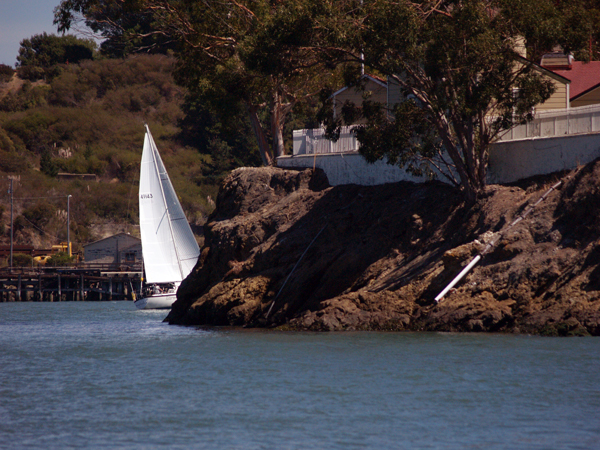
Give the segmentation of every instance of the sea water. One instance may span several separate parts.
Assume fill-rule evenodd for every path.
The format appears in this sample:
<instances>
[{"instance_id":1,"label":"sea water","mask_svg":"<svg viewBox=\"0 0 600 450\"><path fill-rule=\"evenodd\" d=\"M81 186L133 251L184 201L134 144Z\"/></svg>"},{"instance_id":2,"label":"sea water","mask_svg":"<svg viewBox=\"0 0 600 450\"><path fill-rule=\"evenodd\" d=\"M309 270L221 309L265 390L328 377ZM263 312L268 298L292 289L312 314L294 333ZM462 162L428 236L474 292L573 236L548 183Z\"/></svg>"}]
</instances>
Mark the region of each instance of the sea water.
<instances>
[{"instance_id":1,"label":"sea water","mask_svg":"<svg viewBox=\"0 0 600 450\"><path fill-rule=\"evenodd\" d=\"M131 302L67 302L59 303L0 303L0 449L355 449L600 449L600 338L549 338L513 335L429 333L302 333L225 329L197 329L164 324L165 311L137 311Z\"/></svg>"}]
</instances>

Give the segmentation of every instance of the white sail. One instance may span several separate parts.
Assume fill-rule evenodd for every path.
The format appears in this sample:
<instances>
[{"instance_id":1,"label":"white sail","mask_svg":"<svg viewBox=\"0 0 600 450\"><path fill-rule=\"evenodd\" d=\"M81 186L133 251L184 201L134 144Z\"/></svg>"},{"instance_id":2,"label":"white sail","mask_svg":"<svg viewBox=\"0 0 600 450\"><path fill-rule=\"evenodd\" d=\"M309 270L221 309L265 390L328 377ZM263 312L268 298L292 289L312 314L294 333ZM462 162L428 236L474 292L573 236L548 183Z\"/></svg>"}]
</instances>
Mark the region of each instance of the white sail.
<instances>
[{"instance_id":1,"label":"white sail","mask_svg":"<svg viewBox=\"0 0 600 450\"><path fill-rule=\"evenodd\" d=\"M199 253L199 248L167 173L147 124L140 171L139 204L140 227L145 270L147 283L157 283L180 282L190 273L197 261Z\"/></svg>"}]
</instances>

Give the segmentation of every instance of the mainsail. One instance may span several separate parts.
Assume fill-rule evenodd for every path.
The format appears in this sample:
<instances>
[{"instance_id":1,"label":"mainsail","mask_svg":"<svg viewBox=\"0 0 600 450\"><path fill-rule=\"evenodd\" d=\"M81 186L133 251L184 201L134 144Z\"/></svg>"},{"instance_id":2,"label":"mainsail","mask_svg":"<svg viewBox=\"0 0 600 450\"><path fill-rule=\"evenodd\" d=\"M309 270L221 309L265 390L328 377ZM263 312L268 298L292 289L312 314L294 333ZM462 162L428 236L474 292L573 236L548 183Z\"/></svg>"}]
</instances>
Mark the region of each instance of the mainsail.
<instances>
[{"instance_id":1,"label":"mainsail","mask_svg":"<svg viewBox=\"0 0 600 450\"><path fill-rule=\"evenodd\" d=\"M167 173L147 124L140 173L139 198L139 205L140 227L145 270L147 283L156 283L179 282L190 273L197 261L199 253L199 248Z\"/></svg>"}]
</instances>

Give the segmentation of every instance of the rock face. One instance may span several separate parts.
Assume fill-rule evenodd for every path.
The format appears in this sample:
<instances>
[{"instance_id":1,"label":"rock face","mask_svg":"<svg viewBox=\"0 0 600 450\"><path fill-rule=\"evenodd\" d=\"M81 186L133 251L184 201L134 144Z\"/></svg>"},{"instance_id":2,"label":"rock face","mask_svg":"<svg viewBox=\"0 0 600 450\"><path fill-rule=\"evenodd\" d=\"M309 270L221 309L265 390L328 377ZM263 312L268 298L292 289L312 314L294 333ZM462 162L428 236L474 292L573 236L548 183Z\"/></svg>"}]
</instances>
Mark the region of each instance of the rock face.
<instances>
[{"instance_id":1,"label":"rock face","mask_svg":"<svg viewBox=\"0 0 600 450\"><path fill-rule=\"evenodd\" d=\"M423 330L517 332L556 335L600 335L600 163L593 163L573 172L528 180L517 186L490 186L475 207L464 206L459 191L440 183L415 184L401 183L370 187L349 185L330 187L322 171L295 171L273 168L237 169L224 181L219 194L216 209L205 226L205 243L197 265L178 291L178 299L166 320L174 324L263 327L305 330ZM433 298L495 237L497 244L465 278L437 304ZM562 176L563 184L547 196L524 220L507 230L507 226L537 200Z\"/></svg>"}]
</instances>

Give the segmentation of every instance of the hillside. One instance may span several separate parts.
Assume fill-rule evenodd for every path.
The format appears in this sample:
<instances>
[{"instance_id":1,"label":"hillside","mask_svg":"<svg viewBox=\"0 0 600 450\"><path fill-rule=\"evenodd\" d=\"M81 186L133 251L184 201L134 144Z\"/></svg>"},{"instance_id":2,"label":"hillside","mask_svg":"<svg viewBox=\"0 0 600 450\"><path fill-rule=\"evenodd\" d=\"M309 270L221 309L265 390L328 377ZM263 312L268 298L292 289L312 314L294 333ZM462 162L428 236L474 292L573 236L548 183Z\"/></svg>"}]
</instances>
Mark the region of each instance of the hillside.
<instances>
[{"instance_id":1,"label":"hillside","mask_svg":"<svg viewBox=\"0 0 600 450\"><path fill-rule=\"evenodd\" d=\"M172 75L175 59L164 55L138 55L123 59L102 59L58 66L49 80L32 82L13 77L0 83L0 179L4 180L0 198L0 245L9 243L10 197L7 193L10 178L14 181L15 243L44 247L66 240L66 221L67 195L71 195L70 204L71 238L77 250L84 244L120 231L139 234L137 212L137 186L145 123L149 125L189 220L194 225L201 225L212 209L212 199L218 191L213 181L207 182L204 173L210 169L211 157L185 145L180 136L179 123L183 117L182 106L186 92L175 84ZM58 173L90 174L96 177L66 179Z\"/></svg>"},{"instance_id":2,"label":"hillside","mask_svg":"<svg viewBox=\"0 0 600 450\"><path fill-rule=\"evenodd\" d=\"M167 319L172 324L266 327L306 330L418 330L518 332L552 335L600 335L600 219L596 211L600 201L600 162L596 161L573 172L527 180L515 186L489 186L474 208L466 208L458 191L441 183L418 184L401 183L370 187L352 185L329 187L323 172L307 170L300 172L269 168L236 170L227 178L219 193L217 207L205 226L205 242L197 267L179 289L178 299ZM433 299L495 234L500 233L498 244L453 291L437 305ZM523 220L507 231L507 225L541 197L559 178L564 181L560 189L553 191Z\"/></svg>"}]
</instances>

